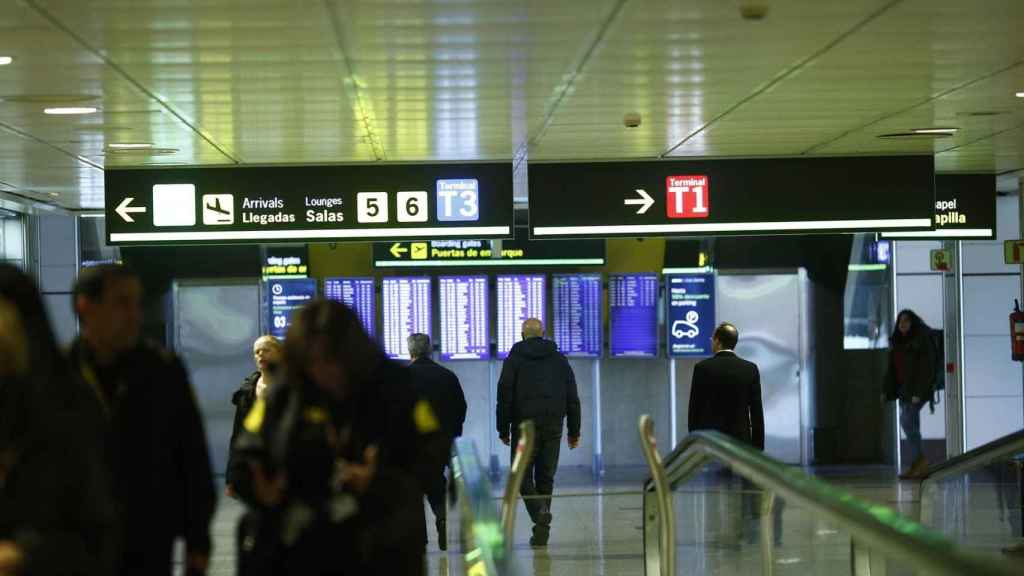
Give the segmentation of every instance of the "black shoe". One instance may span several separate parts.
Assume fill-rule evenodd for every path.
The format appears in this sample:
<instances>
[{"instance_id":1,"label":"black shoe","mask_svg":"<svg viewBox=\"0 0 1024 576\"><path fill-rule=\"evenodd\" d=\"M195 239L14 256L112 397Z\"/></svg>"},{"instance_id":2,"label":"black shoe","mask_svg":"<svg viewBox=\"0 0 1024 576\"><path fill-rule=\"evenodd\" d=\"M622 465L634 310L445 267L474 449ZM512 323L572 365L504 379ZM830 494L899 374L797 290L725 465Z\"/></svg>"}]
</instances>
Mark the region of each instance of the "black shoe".
<instances>
[{"instance_id":1,"label":"black shoe","mask_svg":"<svg viewBox=\"0 0 1024 576\"><path fill-rule=\"evenodd\" d=\"M447 531L446 520L442 519L436 521L436 526L438 537L438 543L440 551L447 551Z\"/></svg>"},{"instance_id":2,"label":"black shoe","mask_svg":"<svg viewBox=\"0 0 1024 576\"><path fill-rule=\"evenodd\" d=\"M550 525L538 524L533 527L533 534L529 542L531 546L538 547L547 546L550 533Z\"/></svg>"}]
</instances>

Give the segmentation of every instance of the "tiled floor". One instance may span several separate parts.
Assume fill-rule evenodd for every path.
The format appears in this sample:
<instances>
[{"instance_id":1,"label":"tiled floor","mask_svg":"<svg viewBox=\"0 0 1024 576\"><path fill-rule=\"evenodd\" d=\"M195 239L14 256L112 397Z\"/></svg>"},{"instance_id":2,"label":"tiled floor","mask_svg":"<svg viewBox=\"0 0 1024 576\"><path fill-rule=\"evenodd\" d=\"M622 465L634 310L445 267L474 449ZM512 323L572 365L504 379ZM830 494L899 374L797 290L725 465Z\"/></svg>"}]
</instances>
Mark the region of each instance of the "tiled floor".
<instances>
[{"instance_id":1,"label":"tiled floor","mask_svg":"<svg viewBox=\"0 0 1024 576\"><path fill-rule=\"evenodd\" d=\"M780 538L767 559L762 555L760 542L762 523L743 511L760 509L751 491L745 504L743 493L711 480L682 487L675 495L679 574L759 574L767 561L773 574L849 574L850 535L789 503L783 507L774 526ZM643 575L642 499L639 491L646 473L643 469L611 469L600 483L594 481L587 470L565 469L558 472L551 541L546 549L532 549L528 544L530 525L525 510L520 503L513 549L523 574L548 575ZM1014 533L1020 517L1018 501L1001 498L994 486L976 483L968 488L967 510L964 514L964 486L944 490L938 497L933 527L966 544L996 555L1001 547L1020 540ZM898 483L889 468L821 468L813 472L865 499L885 504L916 520L921 511L917 483ZM214 523L215 551L211 575L234 575L234 531L242 508L236 501L223 497ZM449 552L439 552L432 528L428 548L428 575L437 576L462 573L462 564L456 531L457 519L450 518ZM912 573L908 567L888 563L889 576Z\"/></svg>"}]
</instances>

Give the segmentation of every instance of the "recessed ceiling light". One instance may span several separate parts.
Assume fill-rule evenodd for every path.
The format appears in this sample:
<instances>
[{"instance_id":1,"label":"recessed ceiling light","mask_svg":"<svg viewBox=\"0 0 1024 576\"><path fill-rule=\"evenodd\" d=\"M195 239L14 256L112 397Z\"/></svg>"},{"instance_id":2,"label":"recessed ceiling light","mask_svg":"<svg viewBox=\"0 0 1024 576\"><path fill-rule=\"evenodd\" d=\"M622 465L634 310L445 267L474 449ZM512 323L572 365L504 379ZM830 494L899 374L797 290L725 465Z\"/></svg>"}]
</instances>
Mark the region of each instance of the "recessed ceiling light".
<instances>
[{"instance_id":1,"label":"recessed ceiling light","mask_svg":"<svg viewBox=\"0 0 1024 576\"><path fill-rule=\"evenodd\" d=\"M160 148L151 145L143 147L119 147L109 146L107 149L107 155L124 157L135 156L164 156L176 154L180 149L166 147Z\"/></svg>"},{"instance_id":2,"label":"recessed ceiling light","mask_svg":"<svg viewBox=\"0 0 1024 576\"><path fill-rule=\"evenodd\" d=\"M883 139L929 139L946 138L951 137L954 133L946 132L903 132L899 133L891 133L878 135L877 137Z\"/></svg>"},{"instance_id":3,"label":"recessed ceiling light","mask_svg":"<svg viewBox=\"0 0 1024 576\"><path fill-rule=\"evenodd\" d=\"M154 144L150 143L139 142L137 143L112 143L108 145L108 148L113 149L131 150L132 149L145 149L152 148Z\"/></svg>"},{"instance_id":4,"label":"recessed ceiling light","mask_svg":"<svg viewBox=\"0 0 1024 576\"><path fill-rule=\"evenodd\" d=\"M1024 91L1020 91L1015 93L1015 96L1019 98L1024 98Z\"/></svg>"},{"instance_id":5,"label":"recessed ceiling light","mask_svg":"<svg viewBox=\"0 0 1024 576\"><path fill-rule=\"evenodd\" d=\"M5 66L10 64L14 62L14 58L10 56L0 56L0 66Z\"/></svg>"},{"instance_id":6,"label":"recessed ceiling light","mask_svg":"<svg viewBox=\"0 0 1024 576\"><path fill-rule=\"evenodd\" d=\"M48 115L80 115L96 113L98 109L94 107L53 107L49 108L45 108L44 113Z\"/></svg>"},{"instance_id":7,"label":"recessed ceiling light","mask_svg":"<svg viewBox=\"0 0 1024 576\"><path fill-rule=\"evenodd\" d=\"M41 104L53 106L67 106L86 103L98 100L100 96L88 94L9 94L5 95L0 95L0 101L8 103L22 103Z\"/></svg>"},{"instance_id":8,"label":"recessed ceiling light","mask_svg":"<svg viewBox=\"0 0 1024 576\"><path fill-rule=\"evenodd\" d=\"M981 110L979 111L958 112L956 116L977 117L989 117L1001 115L1008 112L1001 110Z\"/></svg>"},{"instance_id":9,"label":"recessed ceiling light","mask_svg":"<svg viewBox=\"0 0 1024 576\"><path fill-rule=\"evenodd\" d=\"M912 132L916 134L955 134L958 130L958 128L952 127L935 127L931 128L913 129Z\"/></svg>"}]
</instances>

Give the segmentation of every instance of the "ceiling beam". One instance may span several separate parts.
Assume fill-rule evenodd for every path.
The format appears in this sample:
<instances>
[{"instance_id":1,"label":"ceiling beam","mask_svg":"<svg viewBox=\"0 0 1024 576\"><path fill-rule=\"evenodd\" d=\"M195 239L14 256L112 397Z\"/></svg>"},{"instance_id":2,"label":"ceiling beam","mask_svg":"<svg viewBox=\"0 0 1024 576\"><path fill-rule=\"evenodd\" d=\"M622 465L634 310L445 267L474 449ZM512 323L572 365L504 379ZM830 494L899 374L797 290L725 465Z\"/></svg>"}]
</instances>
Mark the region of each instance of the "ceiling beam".
<instances>
[{"instance_id":1,"label":"ceiling beam","mask_svg":"<svg viewBox=\"0 0 1024 576\"><path fill-rule=\"evenodd\" d=\"M707 122L659 155L660 158L665 158L692 139L719 122L732 113L800 71L844 41L849 38L899 4L904 0L892 0L862 19L824 46L795 64L783 70L767 82L758 87L751 93L711 119Z\"/></svg>"},{"instance_id":2,"label":"ceiling beam","mask_svg":"<svg viewBox=\"0 0 1024 576\"><path fill-rule=\"evenodd\" d=\"M942 150L935 153L935 155L945 154L980 142L994 138L1002 134L1010 132L1024 128L1024 123L1019 123L1010 127L1002 129L992 133L972 139L968 141L958 144Z\"/></svg>"},{"instance_id":3,"label":"ceiling beam","mask_svg":"<svg viewBox=\"0 0 1024 576\"><path fill-rule=\"evenodd\" d=\"M83 48L106 65L143 94L169 113L194 133L228 159L235 164L241 163L241 159L214 140L214 138L192 121L188 119L166 101L158 96L147 87L130 75L128 71L107 56L105 51L101 50L94 46L34 0L23 0L24 3L50 24L70 37Z\"/></svg>"},{"instance_id":4,"label":"ceiling beam","mask_svg":"<svg viewBox=\"0 0 1024 576\"><path fill-rule=\"evenodd\" d=\"M4 122L0 122L0 130L45 146L101 172L104 170L103 166L84 157L33 135L25 131Z\"/></svg>"},{"instance_id":5,"label":"ceiling beam","mask_svg":"<svg viewBox=\"0 0 1024 576\"><path fill-rule=\"evenodd\" d=\"M817 144L803 151L802 155L810 154L847 136L864 130L872 126L908 112L964 89L1024 65L1024 59L1020 59L1010 64L930 96L909 106L884 115L864 124L845 131L839 135Z\"/></svg>"},{"instance_id":6,"label":"ceiling beam","mask_svg":"<svg viewBox=\"0 0 1024 576\"><path fill-rule=\"evenodd\" d=\"M530 146L536 146L544 135L552 123L554 116L562 103L571 92L583 70L590 61L598 48L603 42L609 30L618 19L629 0L615 0L613 6L596 31L592 39L569 73L568 78L557 86L547 104L544 118L534 134L528 140Z\"/></svg>"},{"instance_id":7,"label":"ceiling beam","mask_svg":"<svg viewBox=\"0 0 1024 576\"><path fill-rule=\"evenodd\" d=\"M324 0L323 4L332 28L336 45L339 53L339 67L341 71L343 87L348 97L356 106L356 117L363 124L364 138L371 146L376 160L381 161L386 160L386 152L376 130L372 106L366 99L364 92L360 87L354 63L346 46L345 35L339 13L338 3L331 0Z\"/></svg>"}]
</instances>

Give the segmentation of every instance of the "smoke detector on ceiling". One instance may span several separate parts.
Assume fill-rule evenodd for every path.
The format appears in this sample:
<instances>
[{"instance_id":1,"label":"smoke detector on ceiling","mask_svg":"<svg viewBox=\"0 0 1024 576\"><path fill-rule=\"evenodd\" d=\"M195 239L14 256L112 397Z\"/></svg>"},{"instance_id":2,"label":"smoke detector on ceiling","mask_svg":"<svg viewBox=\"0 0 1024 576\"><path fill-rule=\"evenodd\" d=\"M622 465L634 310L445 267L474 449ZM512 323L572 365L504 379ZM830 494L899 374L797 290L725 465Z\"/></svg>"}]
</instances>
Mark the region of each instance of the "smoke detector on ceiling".
<instances>
[{"instance_id":1,"label":"smoke detector on ceiling","mask_svg":"<svg viewBox=\"0 0 1024 576\"><path fill-rule=\"evenodd\" d=\"M740 5L740 15L744 20L753 21L758 21L762 20L767 16L769 9L767 5L759 2L745 2Z\"/></svg>"}]
</instances>

